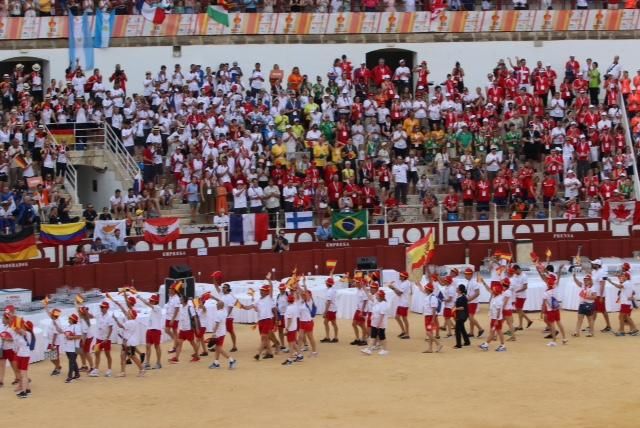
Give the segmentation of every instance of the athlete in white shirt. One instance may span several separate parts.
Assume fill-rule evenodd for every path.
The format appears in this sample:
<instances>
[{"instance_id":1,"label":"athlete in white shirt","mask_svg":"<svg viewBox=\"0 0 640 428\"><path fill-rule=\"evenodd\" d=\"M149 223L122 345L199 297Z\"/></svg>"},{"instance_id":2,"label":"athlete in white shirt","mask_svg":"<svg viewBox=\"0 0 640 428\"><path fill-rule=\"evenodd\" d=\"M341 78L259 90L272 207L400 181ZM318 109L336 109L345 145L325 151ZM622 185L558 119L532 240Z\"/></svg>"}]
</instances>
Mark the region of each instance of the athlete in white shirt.
<instances>
[{"instance_id":1,"label":"athlete in white shirt","mask_svg":"<svg viewBox=\"0 0 640 428\"><path fill-rule=\"evenodd\" d=\"M28 376L29 362L31 357L32 345L35 346L35 336L33 332L33 325L31 321L26 321L22 319L18 319L16 323L14 340L16 367L19 373L17 390L19 398L26 398L32 394L29 388L30 381Z\"/></svg>"},{"instance_id":2,"label":"athlete in white shirt","mask_svg":"<svg viewBox=\"0 0 640 428\"><path fill-rule=\"evenodd\" d=\"M48 351L57 353L58 358L51 360L52 364L54 365L54 369L51 374L52 376L59 375L61 372L60 358L59 358L61 339L59 321L59 317L62 312L58 309L49 310L45 305L45 310L50 318L52 324L48 327L47 334L49 341L47 348Z\"/></svg>"},{"instance_id":3,"label":"athlete in white shirt","mask_svg":"<svg viewBox=\"0 0 640 428\"><path fill-rule=\"evenodd\" d=\"M598 313L602 314L606 323L606 327L600 331L602 332L609 332L612 330L607 310L606 309L606 303L604 289L605 291L605 283L607 275L606 271L602 267L602 263L600 259L596 259L591 262L593 285L594 291L596 295L595 304L594 320L594 324L597 317Z\"/></svg>"},{"instance_id":4,"label":"athlete in white shirt","mask_svg":"<svg viewBox=\"0 0 640 428\"><path fill-rule=\"evenodd\" d=\"M470 324L469 335L474 338L474 330L476 326L478 329L478 333L477 337L481 337L483 335L484 331L476 317L480 296L480 284L477 279L473 278L474 270L473 268L466 268L464 272L464 280L460 280L465 286L467 290L468 307L468 311Z\"/></svg>"},{"instance_id":5,"label":"athlete in white shirt","mask_svg":"<svg viewBox=\"0 0 640 428\"><path fill-rule=\"evenodd\" d=\"M588 274L584 277L582 282L577 279L575 269L573 272L573 278L574 282L579 289L579 300L578 315L575 332L571 335L579 338L582 327L582 322L586 316L589 328L589 332L585 335L588 337L592 337L594 333L594 324L593 320L594 308L594 302L596 298L596 294L593 288L593 282L592 275Z\"/></svg>"},{"instance_id":6,"label":"athlete in white shirt","mask_svg":"<svg viewBox=\"0 0 640 428\"><path fill-rule=\"evenodd\" d=\"M357 345L362 346L367 344L367 339L368 337L366 325L365 312L369 297L367 293L364 289L364 284L361 280L357 279L355 281L355 285L357 289L356 294L356 308L352 320L352 325L355 335L355 340L349 343L352 345Z\"/></svg>"},{"instance_id":7,"label":"athlete in white shirt","mask_svg":"<svg viewBox=\"0 0 640 428\"><path fill-rule=\"evenodd\" d=\"M61 349L66 354L68 361L68 375L64 383L70 383L74 380L80 378L80 373L77 361L78 356L76 351L80 346L80 339L82 339L82 335L80 327L78 324L79 319L78 315L74 313L69 316L67 325L64 329L60 328L59 333L63 336L62 340Z\"/></svg>"},{"instance_id":8,"label":"athlete in white shirt","mask_svg":"<svg viewBox=\"0 0 640 428\"><path fill-rule=\"evenodd\" d=\"M438 309L439 303L438 299L434 294L434 286L432 282L428 282L425 286L420 288L424 293L422 311L424 318L425 331L427 335L428 349L422 352L424 353L432 353L434 343L436 346L436 352L440 352L442 350L443 346L436 337L439 328L437 319L438 315Z\"/></svg>"},{"instance_id":9,"label":"athlete in white shirt","mask_svg":"<svg viewBox=\"0 0 640 428\"><path fill-rule=\"evenodd\" d=\"M489 306L489 312L491 321L490 326L491 329L488 337L486 341L479 345L480 349L484 351L488 351L490 343L497 338L501 344L496 349L497 352L502 352L506 351L506 347L504 345L504 335L502 331L502 326L504 319L503 313L505 301L502 295L503 293L503 286L499 283L492 283L490 288L487 286L482 277L478 277L481 283L491 294L491 298Z\"/></svg>"},{"instance_id":10,"label":"athlete in white shirt","mask_svg":"<svg viewBox=\"0 0 640 428\"><path fill-rule=\"evenodd\" d=\"M323 315L324 320L325 336L320 342L325 343L338 343L338 326L336 320L337 307L336 302L336 291L333 287L335 283L333 278L329 277L325 282L327 289L325 311ZM330 331L329 324L333 326L334 335L333 339L330 339Z\"/></svg>"},{"instance_id":11,"label":"athlete in white shirt","mask_svg":"<svg viewBox=\"0 0 640 428\"><path fill-rule=\"evenodd\" d=\"M620 303L619 320L619 331L614 335L619 336L625 336L625 324L629 324L630 330L629 335L636 336L640 333L637 328L631 316L635 295L629 272L623 272L618 273L618 284L609 278L606 280L612 285L620 290L618 293Z\"/></svg>"},{"instance_id":12,"label":"athlete in white shirt","mask_svg":"<svg viewBox=\"0 0 640 428\"><path fill-rule=\"evenodd\" d=\"M502 279L501 284L503 288L503 292L501 297L504 301L503 310L503 318L507 323L509 330L505 333L511 337L506 341L516 341L515 332L513 322L514 296L511 290L511 281L509 277L507 277ZM513 274L513 272L509 272L509 274Z\"/></svg>"},{"instance_id":13,"label":"athlete in white shirt","mask_svg":"<svg viewBox=\"0 0 640 428\"><path fill-rule=\"evenodd\" d=\"M80 341L80 345L79 347L82 364L79 371L84 371L91 372L94 367L93 362L92 349L93 339L95 336L95 327L91 323L91 318L93 318L87 306L79 306L76 304L79 319L78 323L82 337Z\"/></svg>"},{"instance_id":14,"label":"athlete in white shirt","mask_svg":"<svg viewBox=\"0 0 640 428\"><path fill-rule=\"evenodd\" d=\"M386 340L387 314L389 310L389 303L387 302L385 293L383 290L379 290L375 295L375 302L372 309L372 314L371 329L370 342L368 347L361 349L361 352L367 355L371 355L374 348L380 347L379 355L383 356L389 353L386 347Z\"/></svg>"},{"instance_id":15,"label":"athlete in white shirt","mask_svg":"<svg viewBox=\"0 0 640 428\"><path fill-rule=\"evenodd\" d=\"M560 319L560 302L558 298L558 277L554 272L553 266L549 265L545 268L541 263L536 266L541 279L545 282L547 288L543 295L543 300L542 311L544 315L546 323L551 331L548 337L552 340L546 346L555 347L556 345L555 339L559 330L562 337L562 344L566 344L568 340L565 335L565 331ZM562 265L558 271L562 272Z\"/></svg>"},{"instance_id":16,"label":"athlete in white shirt","mask_svg":"<svg viewBox=\"0 0 640 428\"><path fill-rule=\"evenodd\" d=\"M162 308L159 306L160 298L158 294L153 294L148 301L141 297L137 298L150 309L149 316L146 333L145 332L146 352L146 360L144 366L145 370L162 368L161 361L161 340L163 324L163 317ZM154 346L156 357L156 364L152 367L150 363L151 359L151 347Z\"/></svg>"},{"instance_id":17,"label":"athlete in white shirt","mask_svg":"<svg viewBox=\"0 0 640 428\"><path fill-rule=\"evenodd\" d=\"M313 314L315 304L312 297L312 293L306 287L306 277L303 281L303 290L300 294L299 305L299 319L300 323L299 327L301 332L299 335L299 346L304 342L309 343L312 351L311 356L315 358L318 354L316 346L316 341L313 333L314 327Z\"/></svg>"},{"instance_id":18,"label":"athlete in white shirt","mask_svg":"<svg viewBox=\"0 0 640 428\"><path fill-rule=\"evenodd\" d=\"M412 287L412 283L408 280L409 276L408 272L404 271L400 273L400 283L397 287L392 283L389 287L398 297L398 305L396 309L396 314L395 318L401 328L401 332L398 337L402 339L409 339L410 337L409 333L408 310Z\"/></svg>"},{"instance_id":19,"label":"athlete in white shirt","mask_svg":"<svg viewBox=\"0 0 640 428\"><path fill-rule=\"evenodd\" d=\"M180 298L177 289L179 282L176 282L170 286L169 293L169 299L165 306L165 333L173 340L173 347L168 353L172 353L176 351L178 338L177 334L178 324L178 319L180 304Z\"/></svg>"},{"instance_id":20,"label":"athlete in white shirt","mask_svg":"<svg viewBox=\"0 0 640 428\"><path fill-rule=\"evenodd\" d=\"M447 337L451 337L454 326L452 321L454 314L453 310L455 306L456 293L455 286L451 283L453 282L452 277L446 276L439 279L441 286L441 290L444 296L444 307L443 316L445 321L445 325L447 333Z\"/></svg>"},{"instance_id":21,"label":"athlete in white shirt","mask_svg":"<svg viewBox=\"0 0 640 428\"><path fill-rule=\"evenodd\" d=\"M230 336L232 340L232 347L229 352L237 352L236 336L234 326L234 321L233 310L236 305L238 301L236 297L231 293L231 288L229 284L224 284L222 287L222 292L223 294L221 299L224 303L224 307L227 314L225 323L226 331Z\"/></svg>"},{"instance_id":22,"label":"athlete in white shirt","mask_svg":"<svg viewBox=\"0 0 640 428\"><path fill-rule=\"evenodd\" d=\"M126 317L122 323L114 314L113 318L115 323L122 331L122 343L120 359L121 367L121 371L118 377L126 377L126 364L128 358L135 364L139 371L138 373L138 377L144 376L145 371L140 359L138 356L137 346L139 345L139 335L138 328L137 311L132 308L128 309L115 300L114 302L121 310Z\"/></svg>"},{"instance_id":23,"label":"athlete in white shirt","mask_svg":"<svg viewBox=\"0 0 640 428\"><path fill-rule=\"evenodd\" d=\"M107 361L108 370L104 373L106 377L111 377L112 362L111 351L111 338L114 327L114 323L112 314L109 310L110 307L109 302L105 301L100 304L100 312L94 317L96 321L96 335L95 358L95 367L93 371L89 373L89 376L94 377L98 377L99 375L100 360L101 354L104 351Z\"/></svg>"},{"instance_id":24,"label":"athlete in white shirt","mask_svg":"<svg viewBox=\"0 0 640 428\"><path fill-rule=\"evenodd\" d=\"M187 341L191 344L193 350L191 362L196 362L200 360L198 353L198 347L195 341L194 320L196 314L194 305L192 300L183 295L180 295L181 305L179 308L178 321L178 343L176 349L175 357L169 359L169 363L178 363L184 342Z\"/></svg>"},{"instance_id":25,"label":"athlete in white shirt","mask_svg":"<svg viewBox=\"0 0 640 428\"><path fill-rule=\"evenodd\" d=\"M519 324L514 330L523 330L523 319L527 320L527 329L531 326L533 322L526 314L524 311L524 306L526 299L528 286L527 277L522 271L519 265L514 264L511 269L513 270L513 274L510 278L511 284L511 289L515 296L514 308L517 311Z\"/></svg>"},{"instance_id":26,"label":"athlete in white shirt","mask_svg":"<svg viewBox=\"0 0 640 428\"><path fill-rule=\"evenodd\" d=\"M295 362L303 361L303 356L298 346L298 328L299 306L296 302L296 296L290 293L287 297L287 306L284 315L284 319L287 341L290 352L289 357L281 364L287 366L291 365Z\"/></svg>"},{"instance_id":27,"label":"athlete in white shirt","mask_svg":"<svg viewBox=\"0 0 640 428\"><path fill-rule=\"evenodd\" d=\"M273 355L270 343L270 337L273 333L275 326L275 321L277 314L276 308L271 295L271 284L264 284L260 289L260 298L251 305L246 305L240 304L240 307L245 310L253 309L257 312L258 322L258 329L260 336L260 344L257 352L254 358L257 362L262 355L263 359L273 358ZM270 273L266 279L270 281Z\"/></svg>"},{"instance_id":28,"label":"athlete in white shirt","mask_svg":"<svg viewBox=\"0 0 640 428\"><path fill-rule=\"evenodd\" d=\"M221 355L228 359L229 363L229 369L233 369L236 367L237 361L228 354L223 348L224 341L227 331L226 326L228 313L224 300L218 300L216 304L216 309L214 314L212 330L213 334L213 340L215 344L215 354L213 363L208 367L211 369L215 369L220 368L219 359Z\"/></svg>"}]
</instances>

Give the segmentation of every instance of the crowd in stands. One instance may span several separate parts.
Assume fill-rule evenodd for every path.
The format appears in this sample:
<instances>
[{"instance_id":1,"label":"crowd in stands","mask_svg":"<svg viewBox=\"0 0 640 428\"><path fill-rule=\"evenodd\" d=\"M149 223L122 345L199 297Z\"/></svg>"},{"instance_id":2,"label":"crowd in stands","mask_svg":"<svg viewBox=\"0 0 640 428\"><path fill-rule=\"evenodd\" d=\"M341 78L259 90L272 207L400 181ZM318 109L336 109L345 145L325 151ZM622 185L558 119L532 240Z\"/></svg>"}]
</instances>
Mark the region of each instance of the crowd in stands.
<instances>
[{"instance_id":1,"label":"crowd in stands","mask_svg":"<svg viewBox=\"0 0 640 428\"><path fill-rule=\"evenodd\" d=\"M145 73L142 94L126 91L130 76L118 65L113 72L103 76L101 70L68 69L64 79L44 85L38 63L28 70L20 64L0 82L4 118L0 131L0 218L3 234L21 226L39 222L64 223L76 220L69 211L73 201L60 189L70 147L52 140L45 127L54 123L106 121L120 137L123 146L142 166L144 186L137 192L130 188L106 198L101 218L126 218L132 230L140 228L145 218L160 216L178 200L189 204L193 222L207 222L223 228L228 222L227 213L270 212L272 228L278 212L314 211L317 225L333 210L369 209L373 217L388 212L388 221L397 221L410 194L421 205L425 220L459 220L486 219L494 207L499 218L529 218L534 216L597 217L605 200L633 198L633 155L629 152L621 124L620 93L626 101L635 142L640 141L640 70L632 77L616 57L603 68L595 61L569 57L562 71L540 61L530 64L525 58L501 59L487 73L485 88L467 88L465 68L457 62L447 76L431 76L426 60L411 69L402 61L392 70L381 57L374 68L354 64L344 55L321 71L294 67L290 72L273 65L269 71L258 62L245 71L235 62L215 67L177 64ZM99 216L91 206L82 216L91 221Z\"/></svg>"},{"instance_id":2,"label":"crowd in stands","mask_svg":"<svg viewBox=\"0 0 640 428\"><path fill-rule=\"evenodd\" d=\"M523 0L477 0L358 0L239 0L222 2L213 0L162 0L158 2L150 0L170 13L181 14L206 13L209 5L224 4L229 10L248 13L261 12L266 13L301 12L328 13L347 12L375 12L390 11L405 12L447 10L495 10L514 9L518 10L537 9L571 9L607 8L612 9L624 8L631 9L638 8L639 2L635 0L624 1L618 0L601 1L576 0L578 1L542 0L537 1ZM52 0L2 0L0 4L0 17L25 17L40 16L93 14L98 10L109 12L113 11L118 15L130 15L139 13L135 7L135 2L131 0L70 0L59 2Z\"/></svg>"}]
</instances>

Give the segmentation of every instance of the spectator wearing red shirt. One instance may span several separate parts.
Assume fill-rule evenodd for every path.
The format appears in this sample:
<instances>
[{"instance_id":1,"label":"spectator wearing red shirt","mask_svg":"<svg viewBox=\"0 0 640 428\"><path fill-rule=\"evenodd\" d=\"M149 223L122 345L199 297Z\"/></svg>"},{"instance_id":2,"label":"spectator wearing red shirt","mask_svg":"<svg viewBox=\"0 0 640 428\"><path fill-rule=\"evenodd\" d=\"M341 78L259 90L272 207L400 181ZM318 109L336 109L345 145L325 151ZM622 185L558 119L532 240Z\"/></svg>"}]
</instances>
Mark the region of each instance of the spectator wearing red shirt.
<instances>
[{"instance_id":1,"label":"spectator wearing red shirt","mask_svg":"<svg viewBox=\"0 0 640 428\"><path fill-rule=\"evenodd\" d=\"M451 221L455 221L459 220L459 196L455 192L454 188L450 186L448 193L445 197L443 201L443 205L445 212L446 216L443 220Z\"/></svg>"},{"instance_id":2,"label":"spectator wearing red shirt","mask_svg":"<svg viewBox=\"0 0 640 428\"><path fill-rule=\"evenodd\" d=\"M372 71L373 79L374 84L379 87L381 86L384 80L385 76L389 76L389 80L392 74L392 70L389 66L385 64L385 60L382 58L378 58L378 65L375 66Z\"/></svg>"},{"instance_id":3,"label":"spectator wearing red shirt","mask_svg":"<svg viewBox=\"0 0 640 428\"><path fill-rule=\"evenodd\" d=\"M545 171L544 176L542 183L542 188L543 204L544 208L548 210L550 205L554 202L557 194L557 181L553 174Z\"/></svg>"}]
</instances>

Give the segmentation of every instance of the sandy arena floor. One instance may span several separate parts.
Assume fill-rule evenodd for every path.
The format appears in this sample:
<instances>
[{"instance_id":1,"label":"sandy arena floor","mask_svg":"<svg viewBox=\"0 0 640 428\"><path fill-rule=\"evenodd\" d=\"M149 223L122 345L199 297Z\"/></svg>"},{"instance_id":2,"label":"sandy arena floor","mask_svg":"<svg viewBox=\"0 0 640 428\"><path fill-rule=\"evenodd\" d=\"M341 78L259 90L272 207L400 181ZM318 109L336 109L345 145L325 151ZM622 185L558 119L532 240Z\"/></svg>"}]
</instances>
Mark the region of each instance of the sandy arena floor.
<instances>
[{"instance_id":1,"label":"sandy arena floor","mask_svg":"<svg viewBox=\"0 0 640 428\"><path fill-rule=\"evenodd\" d=\"M456 351L453 338L446 339L443 354L421 354L425 347L422 317L411 315L412 340L397 340L398 327L394 320L390 325L389 356L366 356L348 344L353 335L350 322L340 321L341 344L319 344L319 359L308 358L292 367L281 367L283 357L257 362L252 359L258 339L257 332L247 325L238 325L239 366L235 371L207 369L211 356L198 363L165 364L162 370L149 372L144 379L135 377L133 365L127 378L89 378L84 375L76 384L64 384L64 376L50 377L51 363L41 362L31 366L33 396L25 401L15 398L9 385L0 390L3 427L158 427L203 426L246 427L272 426L283 427L423 427L427 426L448 427L640 427L640 389L635 383L640 352L640 337L616 337L599 333L593 338L570 338L569 345L547 348L541 334L543 324L534 313L536 323L514 343L508 342L508 353L482 352L476 347L481 341L474 338L472 347ZM576 314L564 311L563 317L568 333L573 330ZM324 337L320 317L316 322L316 339ZM479 317L486 324L486 306ZM618 314L611 314L615 327ZM604 327L601 319L595 327ZM228 336L225 348L231 347Z\"/></svg>"}]
</instances>

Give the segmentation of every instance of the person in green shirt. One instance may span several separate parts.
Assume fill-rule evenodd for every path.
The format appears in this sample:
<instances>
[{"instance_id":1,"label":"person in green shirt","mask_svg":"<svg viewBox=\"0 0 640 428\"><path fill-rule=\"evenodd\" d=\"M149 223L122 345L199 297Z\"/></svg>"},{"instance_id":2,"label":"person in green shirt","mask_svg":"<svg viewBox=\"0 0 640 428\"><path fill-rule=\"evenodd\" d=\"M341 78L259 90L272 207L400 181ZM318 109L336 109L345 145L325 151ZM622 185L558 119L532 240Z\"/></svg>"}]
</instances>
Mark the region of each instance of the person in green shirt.
<instances>
[{"instance_id":1,"label":"person in green shirt","mask_svg":"<svg viewBox=\"0 0 640 428\"><path fill-rule=\"evenodd\" d=\"M317 82L312 85L312 93L314 101L316 104L320 104L322 101L322 99L325 89L324 85L322 83L322 78L319 76L317 76L316 81Z\"/></svg>"},{"instance_id":2,"label":"person in green shirt","mask_svg":"<svg viewBox=\"0 0 640 428\"><path fill-rule=\"evenodd\" d=\"M309 103L304 107L303 111L304 117L308 124L311 120L311 114L316 111L320 109L320 105L316 103L315 99L310 99Z\"/></svg>"},{"instance_id":3,"label":"person in green shirt","mask_svg":"<svg viewBox=\"0 0 640 428\"><path fill-rule=\"evenodd\" d=\"M329 144L333 144L335 140L336 128L335 123L331 121L328 116L324 116L319 128L322 134Z\"/></svg>"},{"instance_id":4,"label":"person in green shirt","mask_svg":"<svg viewBox=\"0 0 640 428\"><path fill-rule=\"evenodd\" d=\"M518 153L522 137L520 131L516 129L515 124L511 123L509 126L509 130L506 133L504 137L504 142L507 146L506 149L513 148L516 153Z\"/></svg>"},{"instance_id":5,"label":"person in green shirt","mask_svg":"<svg viewBox=\"0 0 640 428\"><path fill-rule=\"evenodd\" d=\"M461 153L465 153L468 148L472 146L474 136L469 130L468 125L464 124L462 126L462 130L458 132L455 138Z\"/></svg>"},{"instance_id":6,"label":"person in green shirt","mask_svg":"<svg viewBox=\"0 0 640 428\"><path fill-rule=\"evenodd\" d=\"M298 141L302 141L303 138L305 134L305 129L298 118L294 118L294 124L291 129L293 134Z\"/></svg>"},{"instance_id":7,"label":"person in green shirt","mask_svg":"<svg viewBox=\"0 0 640 428\"><path fill-rule=\"evenodd\" d=\"M276 126L276 130L280 133L284 133L286 129L287 125L289 125L289 117L286 115L277 115L274 120L275 126Z\"/></svg>"},{"instance_id":8,"label":"person in green shirt","mask_svg":"<svg viewBox=\"0 0 640 428\"><path fill-rule=\"evenodd\" d=\"M594 61L591 65L591 67L588 71L589 88L590 102L592 105L597 106L599 105L599 97L601 81L601 74L598 68L598 63Z\"/></svg>"}]
</instances>

